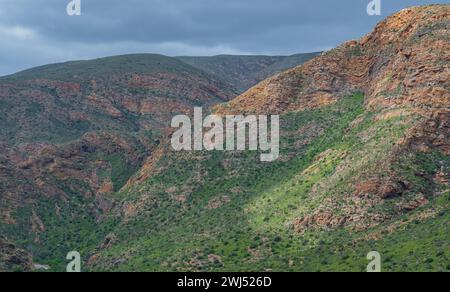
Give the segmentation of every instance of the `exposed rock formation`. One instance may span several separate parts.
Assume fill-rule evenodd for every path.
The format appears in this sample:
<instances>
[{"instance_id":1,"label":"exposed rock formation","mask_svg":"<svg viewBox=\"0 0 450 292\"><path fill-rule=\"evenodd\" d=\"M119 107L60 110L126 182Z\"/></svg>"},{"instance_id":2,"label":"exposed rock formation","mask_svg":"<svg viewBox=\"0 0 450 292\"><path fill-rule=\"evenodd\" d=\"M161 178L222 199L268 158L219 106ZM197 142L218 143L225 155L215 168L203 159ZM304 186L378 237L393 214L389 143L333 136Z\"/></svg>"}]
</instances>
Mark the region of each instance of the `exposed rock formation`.
<instances>
[{"instance_id":1,"label":"exposed rock formation","mask_svg":"<svg viewBox=\"0 0 450 292\"><path fill-rule=\"evenodd\" d=\"M438 151L445 155L449 155L450 141L450 67L450 5L432 5L405 9L381 22L373 31L359 40L350 41L302 65L265 80L237 98L226 104L217 106L215 110L219 114L280 114L317 108L335 102L349 93L359 91L365 94L366 112L374 112L385 111L384 116L377 119L387 119L397 116L407 116L412 113L423 117L423 121L406 133L401 141L391 149L387 161L381 162L377 173L372 173L370 177L357 177L348 188L347 206L342 209L335 198L323 202L314 212L287 224L300 232L310 228L334 228L350 224L357 229L364 229L388 219L383 214L369 214L368 209L372 206L381 205L387 200L400 197L410 189L410 182L402 180L399 174L387 169L387 165L395 164L399 158L408 153ZM427 198L420 196L413 201L403 203L398 210L411 211L427 203ZM448 185L449 171L447 165L434 179ZM432 177L423 177L431 183Z\"/></svg>"},{"instance_id":2,"label":"exposed rock formation","mask_svg":"<svg viewBox=\"0 0 450 292\"><path fill-rule=\"evenodd\" d=\"M4 238L0 237L0 272L11 271L13 270L16 271L30 272L33 268L33 263L31 255L27 252L23 250L18 248L13 244L9 242Z\"/></svg>"},{"instance_id":3,"label":"exposed rock formation","mask_svg":"<svg viewBox=\"0 0 450 292\"><path fill-rule=\"evenodd\" d=\"M450 7L443 5L405 9L381 22L373 31L358 41L350 41L333 50L326 52L303 65L287 71L266 80L257 85L244 94L225 105L217 108L218 113L267 113L271 114L315 108L332 102L349 92L362 91L366 94L367 105L373 108L377 107L406 106L429 112L432 107L448 111L450 70L448 66L450 59L449 29Z\"/></svg>"}]
</instances>

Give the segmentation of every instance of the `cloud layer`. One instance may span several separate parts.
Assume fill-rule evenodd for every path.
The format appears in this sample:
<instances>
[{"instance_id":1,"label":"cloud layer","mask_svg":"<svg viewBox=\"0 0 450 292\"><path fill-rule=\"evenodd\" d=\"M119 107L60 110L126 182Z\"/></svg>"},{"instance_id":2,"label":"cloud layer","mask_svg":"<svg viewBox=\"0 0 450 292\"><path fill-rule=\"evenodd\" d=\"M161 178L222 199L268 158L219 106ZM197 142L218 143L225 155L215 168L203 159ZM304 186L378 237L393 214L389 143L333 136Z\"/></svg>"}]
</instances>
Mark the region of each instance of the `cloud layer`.
<instances>
[{"instance_id":1,"label":"cloud layer","mask_svg":"<svg viewBox=\"0 0 450 292\"><path fill-rule=\"evenodd\" d=\"M441 3L449 3L449 1L404 0L400 1L382 0L382 16L367 16L366 7L370 0L323 0L319 1L301 0L131 0L124 1L114 0L82 0L82 16L69 17L66 13L66 6L71 0L0 0L0 38L2 42L0 49L0 75L8 74L27 68L48 63L79 59L86 59L119 54L148 52L169 55L263 54L282 55L330 49L348 39L358 38L372 29L374 25L384 17L402 8L420 4Z\"/></svg>"}]
</instances>

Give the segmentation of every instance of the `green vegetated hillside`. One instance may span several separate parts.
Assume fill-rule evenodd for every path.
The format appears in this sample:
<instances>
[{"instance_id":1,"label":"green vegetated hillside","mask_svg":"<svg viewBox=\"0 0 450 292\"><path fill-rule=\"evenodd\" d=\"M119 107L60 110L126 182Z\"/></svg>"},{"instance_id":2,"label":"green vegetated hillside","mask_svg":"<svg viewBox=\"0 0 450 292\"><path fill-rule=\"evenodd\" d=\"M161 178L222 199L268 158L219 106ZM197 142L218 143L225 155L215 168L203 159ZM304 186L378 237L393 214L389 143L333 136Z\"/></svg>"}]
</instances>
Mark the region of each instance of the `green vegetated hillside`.
<instances>
[{"instance_id":1,"label":"green vegetated hillside","mask_svg":"<svg viewBox=\"0 0 450 292\"><path fill-rule=\"evenodd\" d=\"M418 116L399 116L382 120L376 118L379 112L368 112L364 110L362 94L353 94L332 105L313 111L282 115L282 158L276 163L260 163L258 153L244 152L232 152L172 153L160 161L153 170L153 176L144 182L123 190L117 195L124 199L117 213L100 231L115 241L106 249L99 248L90 258L90 266L93 270L140 271L365 271L367 265L366 254L374 249L383 255L385 271L431 270L438 271L448 270L448 251L449 192L447 187L422 179L403 196L391 198L379 204L372 204L368 197L362 206L357 198L347 196L355 187L348 184L358 175L369 171L383 171L383 164L391 158L392 145L398 143L406 131L422 121ZM295 220L313 212L327 199L336 200L344 209L355 206L352 215L362 217L343 228L313 228L300 231ZM435 173L439 160L449 166L449 158L436 153L404 153L396 158L397 164L391 166L400 177L407 180L412 172ZM407 215L393 206L412 200L424 190L430 190L430 204ZM363 222L363 217L381 216L386 221L371 228L371 222ZM361 224L367 224L367 231L355 232Z\"/></svg>"},{"instance_id":2,"label":"green vegetated hillside","mask_svg":"<svg viewBox=\"0 0 450 292\"><path fill-rule=\"evenodd\" d=\"M245 91L257 83L277 73L302 64L321 53L305 53L303 54L297 54L290 56L245 56L223 55L208 57L178 57L178 59L215 76L231 84L241 93Z\"/></svg>"},{"instance_id":3,"label":"green vegetated hillside","mask_svg":"<svg viewBox=\"0 0 450 292\"><path fill-rule=\"evenodd\" d=\"M202 271L366 271L368 252L377 251L382 255L382 270L387 271L449 271L449 256L448 241L450 163L448 77L448 5L433 5L403 10L377 25L374 31L358 40L348 42L300 66L265 80L232 101L215 109L217 113L281 114L282 156L274 163L260 163L258 153L244 152L170 152L170 145L162 145L160 151L165 154L153 160L138 174L138 178L116 194L121 201L100 231L105 237L105 241L85 257L90 270Z\"/></svg>"},{"instance_id":4,"label":"green vegetated hillside","mask_svg":"<svg viewBox=\"0 0 450 292\"><path fill-rule=\"evenodd\" d=\"M50 65L32 69L0 78L0 235L51 265L53 258L59 259L64 258L68 248L82 238L91 238L96 226L115 204L113 193L120 190L158 146L173 115L190 112L195 105L206 107L232 99L237 94L233 87L202 71L173 58L149 54L120 56L94 60Z\"/></svg>"},{"instance_id":5,"label":"green vegetated hillside","mask_svg":"<svg viewBox=\"0 0 450 292\"><path fill-rule=\"evenodd\" d=\"M48 265L51 271L65 271L67 253L75 250L82 254L84 271L366 271L368 251L378 251L382 256L382 270L387 271L449 271L449 215L450 183L448 44L449 5L433 5L403 10L379 24L374 31L360 40L346 43L299 66L265 80L234 100L236 92L252 85L242 72L254 76L281 66L282 60L223 56L210 59L196 58L180 60L156 55L134 55L45 66L0 79L0 250L0 270L31 270L35 264ZM175 114L191 112L194 105L219 114L231 112L281 115L281 157L272 163L262 163L258 152L173 152L169 143L167 125Z\"/></svg>"},{"instance_id":6,"label":"green vegetated hillside","mask_svg":"<svg viewBox=\"0 0 450 292\"><path fill-rule=\"evenodd\" d=\"M140 168L160 144L171 119L176 114L190 112L194 106L208 107L231 99L239 93L232 84L177 59L153 54L137 54L55 64L38 67L0 78L0 234L10 243L23 248L33 255L36 263L42 262L56 270L65 270L61 264L68 249L74 249L85 242L101 242L104 238L94 233L99 224L111 211L117 202L115 195ZM1 258L7 267L17 266L19 270L22 263L14 263L14 252L9 257ZM242 57L228 58L230 68ZM24 270L30 270L30 262L24 261L22 265Z\"/></svg>"}]
</instances>

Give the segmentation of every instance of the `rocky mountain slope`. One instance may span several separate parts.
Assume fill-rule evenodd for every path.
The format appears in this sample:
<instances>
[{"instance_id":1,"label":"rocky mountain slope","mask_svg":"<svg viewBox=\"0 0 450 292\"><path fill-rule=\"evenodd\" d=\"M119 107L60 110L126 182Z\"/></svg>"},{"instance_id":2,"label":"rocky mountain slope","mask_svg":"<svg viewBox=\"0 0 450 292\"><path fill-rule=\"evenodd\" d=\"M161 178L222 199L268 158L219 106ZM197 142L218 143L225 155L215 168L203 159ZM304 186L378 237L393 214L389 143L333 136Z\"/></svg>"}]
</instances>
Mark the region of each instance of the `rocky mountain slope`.
<instances>
[{"instance_id":1,"label":"rocky mountain slope","mask_svg":"<svg viewBox=\"0 0 450 292\"><path fill-rule=\"evenodd\" d=\"M241 93L247 90L254 85L275 74L302 64L320 54L321 53L307 53L303 54L297 54L290 56L238 56L222 55L210 57L178 57L178 59L193 66L211 74L231 84Z\"/></svg>"},{"instance_id":2,"label":"rocky mountain slope","mask_svg":"<svg viewBox=\"0 0 450 292\"><path fill-rule=\"evenodd\" d=\"M431 6L404 10L380 23L373 32L357 41L350 41L335 49L325 53L304 65L275 76L263 82L229 103L216 109L220 113L284 113L314 109L333 104L351 92L363 92L365 96L364 104L365 116L374 115L374 121L390 121L396 119L406 119L405 123L409 125L391 149L386 148L382 154L386 160L378 161L377 165L362 172L350 182L354 190L352 196L370 197L364 204L385 204L377 198L386 199L400 197L415 187L410 178L403 177L406 165L401 159L414 159L410 156L416 151L420 153L437 152L442 156L440 176L447 177L444 181L448 182L447 161L450 154L449 125L450 110L449 88L450 72L448 66L450 55L448 38L449 34L449 6ZM322 203L314 212L294 222L299 228L314 226L340 226L348 221L356 222L361 218L367 219L366 209L361 215L350 208L346 213L336 216L335 211L339 204L335 198ZM417 207L427 203L426 194L417 194L415 201L406 203L406 210L411 205ZM383 221L385 216L377 213L372 220ZM400 164L401 170L391 169L393 164ZM365 153L367 159L375 153ZM422 179L433 180L422 174ZM346 158L352 154L345 154Z\"/></svg>"},{"instance_id":3,"label":"rocky mountain slope","mask_svg":"<svg viewBox=\"0 0 450 292\"><path fill-rule=\"evenodd\" d=\"M287 71L264 81L227 105L237 112L286 112L318 107L331 103L350 92L361 91L366 94L368 106L385 107L407 105L418 109L433 107L441 108L447 105L446 87L449 77L447 68L448 54L448 12L446 7L437 6L427 9L406 9L378 24L374 31L357 41L350 41L337 48L325 53L302 66Z\"/></svg>"},{"instance_id":4,"label":"rocky mountain slope","mask_svg":"<svg viewBox=\"0 0 450 292\"><path fill-rule=\"evenodd\" d=\"M448 233L450 184L449 121L449 35L450 5L434 5L406 9L388 18L361 40L348 42L300 66L269 78L232 101L216 108L215 113L281 114L281 158L270 164L259 162L257 152L216 152L172 153L168 144L161 143L158 154L141 171L139 176L145 178L131 183L118 194L123 199L103 231L109 240L87 256L90 268L94 270L203 271L260 271L265 270L288 271L365 271L367 253L374 250L383 254L383 271L449 271Z\"/></svg>"},{"instance_id":5,"label":"rocky mountain slope","mask_svg":"<svg viewBox=\"0 0 450 292\"><path fill-rule=\"evenodd\" d=\"M450 166L449 5L433 5L403 10L380 23L375 30L360 40L348 42L301 65L263 81L235 99L211 109L219 114L281 114L280 160L270 163L261 163L257 152L172 152L164 125L177 112L188 112L195 105L211 106L229 100L235 90L227 83L182 62L158 56L147 58L125 56L117 63L109 59L39 68L0 80L1 137L0 168L0 231L18 246L27 248L37 262L49 265L55 270L64 270L66 252L77 250L83 255L83 270L146 271L364 271L367 265L366 254L374 249L382 254L384 271L449 271L448 234L450 186ZM231 70L231 80L243 79L219 60L212 71ZM254 70L269 68L265 61Z\"/></svg>"},{"instance_id":6,"label":"rocky mountain slope","mask_svg":"<svg viewBox=\"0 0 450 292\"><path fill-rule=\"evenodd\" d=\"M50 65L32 69L0 79L0 233L23 246L33 249L34 254L44 253L51 254L51 244L60 244L68 236L76 236L80 229L94 230L97 222L110 211L114 204L114 192L119 190L157 147L173 115L190 112L194 106L207 106L229 100L236 95L233 87L199 70L173 58L149 54L122 56L93 60Z\"/></svg>"},{"instance_id":7,"label":"rocky mountain slope","mask_svg":"<svg viewBox=\"0 0 450 292\"><path fill-rule=\"evenodd\" d=\"M0 78L0 226L1 234L10 235L14 242L33 250L33 255L47 259L52 253L53 245L67 246L61 243L66 238L75 237L80 230L92 234L96 224L110 212L116 201L114 194L122 188L130 177L157 154L160 141L166 134L166 130L173 115L190 112L195 105L207 107L232 99L238 92L234 85L177 59L153 54L119 56L86 61L78 61L42 66ZM242 56L229 57L220 65L229 67L236 71L245 69L232 66L241 62ZM294 57L286 59L283 64L298 62L304 57ZM253 82L246 85L250 87L258 81ZM70 228L64 228L64 224L69 224ZM274 61L266 65L276 65ZM58 257L63 257L62 250Z\"/></svg>"}]
</instances>

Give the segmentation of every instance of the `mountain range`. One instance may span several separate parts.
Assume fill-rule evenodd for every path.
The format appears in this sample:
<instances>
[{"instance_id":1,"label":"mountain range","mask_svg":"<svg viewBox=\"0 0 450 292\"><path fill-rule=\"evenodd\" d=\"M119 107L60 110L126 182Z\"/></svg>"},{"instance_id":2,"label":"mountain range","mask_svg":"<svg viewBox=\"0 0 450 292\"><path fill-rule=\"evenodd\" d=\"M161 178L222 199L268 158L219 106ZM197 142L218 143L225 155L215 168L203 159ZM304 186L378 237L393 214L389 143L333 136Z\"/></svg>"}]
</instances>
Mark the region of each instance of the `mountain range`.
<instances>
[{"instance_id":1,"label":"mountain range","mask_svg":"<svg viewBox=\"0 0 450 292\"><path fill-rule=\"evenodd\" d=\"M450 128L449 5L431 5L405 9L380 22L371 33L326 52L281 57L259 56L171 57L149 54L129 55L43 66L0 78L0 270L27 271L44 268L55 271L65 270L67 252L79 251L83 258L83 270L96 271L366 271L368 252L377 251L382 255L384 271L449 271ZM272 163L259 162L259 152L223 151L174 152L170 144L170 119L177 114L191 114L195 105L215 114L279 114L281 121L280 159Z\"/></svg>"}]
</instances>

